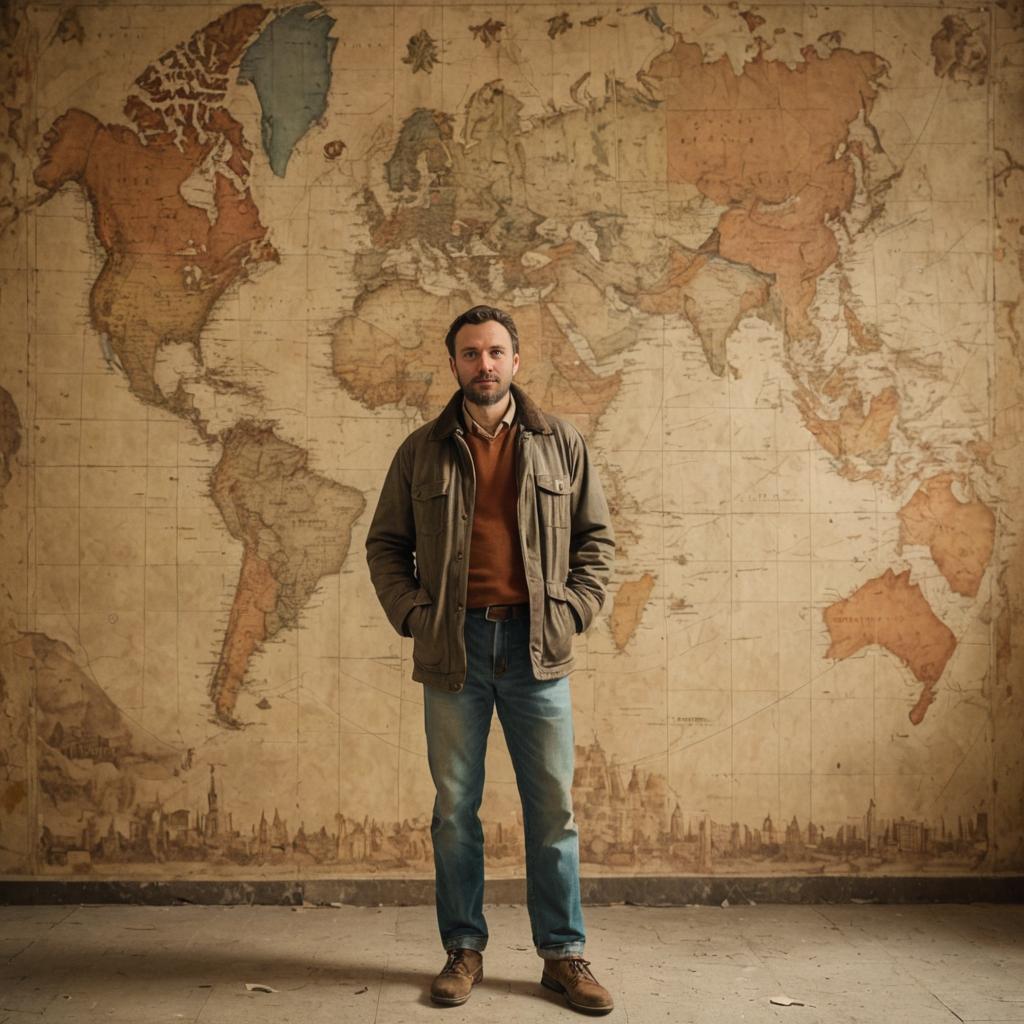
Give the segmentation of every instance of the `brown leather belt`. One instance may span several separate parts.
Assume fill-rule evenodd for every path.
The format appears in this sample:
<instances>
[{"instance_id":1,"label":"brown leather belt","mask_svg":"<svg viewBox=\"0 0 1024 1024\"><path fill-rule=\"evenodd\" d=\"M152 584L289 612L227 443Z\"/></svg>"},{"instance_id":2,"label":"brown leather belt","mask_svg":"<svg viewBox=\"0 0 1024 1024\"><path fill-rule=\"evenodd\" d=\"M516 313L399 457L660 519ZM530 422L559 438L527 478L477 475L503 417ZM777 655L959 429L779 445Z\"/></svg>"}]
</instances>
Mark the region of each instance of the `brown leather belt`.
<instances>
[{"instance_id":1,"label":"brown leather belt","mask_svg":"<svg viewBox=\"0 0 1024 1024\"><path fill-rule=\"evenodd\" d=\"M493 605L468 609L466 613L478 617L482 617L491 621L506 621L512 619L529 618L530 604L515 604L513 605Z\"/></svg>"}]
</instances>

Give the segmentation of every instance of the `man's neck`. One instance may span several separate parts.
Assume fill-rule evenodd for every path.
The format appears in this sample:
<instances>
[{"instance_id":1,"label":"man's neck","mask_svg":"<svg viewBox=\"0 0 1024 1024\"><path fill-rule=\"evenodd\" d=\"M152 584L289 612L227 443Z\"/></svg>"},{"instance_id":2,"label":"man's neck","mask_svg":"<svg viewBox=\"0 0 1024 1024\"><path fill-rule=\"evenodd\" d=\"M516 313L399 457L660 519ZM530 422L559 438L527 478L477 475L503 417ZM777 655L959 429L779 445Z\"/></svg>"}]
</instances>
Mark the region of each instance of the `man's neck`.
<instances>
[{"instance_id":1,"label":"man's neck","mask_svg":"<svg viewBox=\"0 0 1024 1024\"><path fill-rule=\"evenodd\" d=\"M491 405L483 406L465 399L465 404L468 414L484 429L493 434L507 411L511 400L511 394L507 393L502 401Z\"/></svg>"}]
</instances>

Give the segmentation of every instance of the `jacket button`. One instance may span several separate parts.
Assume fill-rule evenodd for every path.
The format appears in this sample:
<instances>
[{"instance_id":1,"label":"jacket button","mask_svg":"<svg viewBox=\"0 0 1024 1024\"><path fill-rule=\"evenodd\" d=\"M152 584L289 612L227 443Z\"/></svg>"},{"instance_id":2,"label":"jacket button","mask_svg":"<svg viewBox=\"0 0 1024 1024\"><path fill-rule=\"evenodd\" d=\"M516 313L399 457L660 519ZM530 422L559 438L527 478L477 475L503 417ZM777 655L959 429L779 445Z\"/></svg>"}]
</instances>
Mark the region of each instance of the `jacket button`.
<instances>
[{"instance_id":1,"label":"jacket button","mask_svg":"<svg viewBox=\"0 0 1024 1024\"><path fill-rule=\"evenodd\" d=\"M461 514L461 519L462 521L466 521L468 520L468 516L465 512Z\"/></svg>"},{"instance_id":2,"label":"jacket button","mask_svg":"<svg viewBox=\"0 0 1024 1024\"><path fill-rule=\"evenodd\" d=\"M460 684L456 683L450 683L449 686L449 690L453 692L457 692L462 688Z\"/></svg>"},{"instance_id":3,"label":"jacket button","mask_svg":"<svg viewBox=\"0 0 1024 1024\"><path fill-rule=\"evenodd\" d=\"M458 604L457 607L457 611L461 612L462 610L463 612L463 606L462 604Z\"/></svg>"},{"instance_id":4,"label":"jacket button","mask_svg":"<svg viewBox=\"0 0 1024 1024\"><path fill-rule=\"evenodd\" d=\"M461 560L463 558L463 554L460 550L460 552L458 552L456 556L457 560Z\"/></svg>"}]
</instances>

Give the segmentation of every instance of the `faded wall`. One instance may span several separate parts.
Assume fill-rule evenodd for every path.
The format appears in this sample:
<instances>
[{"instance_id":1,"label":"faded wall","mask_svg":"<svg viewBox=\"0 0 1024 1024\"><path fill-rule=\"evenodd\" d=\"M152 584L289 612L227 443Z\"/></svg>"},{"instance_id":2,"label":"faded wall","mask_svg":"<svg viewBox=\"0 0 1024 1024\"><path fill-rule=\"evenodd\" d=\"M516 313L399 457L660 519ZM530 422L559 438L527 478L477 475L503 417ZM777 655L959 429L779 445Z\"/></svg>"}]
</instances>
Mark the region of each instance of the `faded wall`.
<instances>
[{"instance_id":1,"label":"faded wall","mask_svg":"<svg viewBox=\"0 0 1024 1024\"><path fill-rule=\"evenodd\" d=\"M1024 868L1021 513L1022 12L1018 4L916 5L398 6L8 5L0 23L9 74L0 111L0 579L0 871L9 877L223 879L429 874L431 792L409 646L389 629L369 585L362 545L386 466L400 439L438 412L454 388L441 339L451 317L478 300L508 307L521 328L523 387L587 436L613 507L620 554L605 610L576 650L576 800L586 874L992 874ZM514 775L495 722L482 815L494 875L522 873L522 833Z\"/></svg>"}]
</instances>

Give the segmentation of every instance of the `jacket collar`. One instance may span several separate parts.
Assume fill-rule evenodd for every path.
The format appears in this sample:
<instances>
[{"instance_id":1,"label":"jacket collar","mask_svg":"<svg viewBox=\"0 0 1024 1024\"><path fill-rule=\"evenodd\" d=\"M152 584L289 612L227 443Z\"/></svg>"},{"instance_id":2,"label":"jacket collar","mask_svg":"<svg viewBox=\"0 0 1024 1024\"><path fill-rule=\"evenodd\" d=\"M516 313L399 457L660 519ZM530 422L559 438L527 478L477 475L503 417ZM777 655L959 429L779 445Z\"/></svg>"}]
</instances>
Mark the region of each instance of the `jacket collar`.
<instances>
[{"instance_id":1,"label":"jacket collar","mask_svg":"<svg viewBox=\"0 0 1024 1024\"><path fill-rule=\"evenodd\" d=\"M516 384L512 383L510 388L517 407L516 419L524 429L543 434L549 434L553 432L549 421L538 405ZM431 440L440 440L451 436L456 430L463 429L461 417L462 391L457 390L435 422L429 436Z\"/></svg>"}]
</instances>

